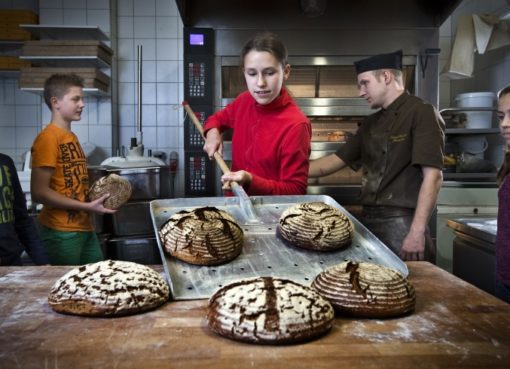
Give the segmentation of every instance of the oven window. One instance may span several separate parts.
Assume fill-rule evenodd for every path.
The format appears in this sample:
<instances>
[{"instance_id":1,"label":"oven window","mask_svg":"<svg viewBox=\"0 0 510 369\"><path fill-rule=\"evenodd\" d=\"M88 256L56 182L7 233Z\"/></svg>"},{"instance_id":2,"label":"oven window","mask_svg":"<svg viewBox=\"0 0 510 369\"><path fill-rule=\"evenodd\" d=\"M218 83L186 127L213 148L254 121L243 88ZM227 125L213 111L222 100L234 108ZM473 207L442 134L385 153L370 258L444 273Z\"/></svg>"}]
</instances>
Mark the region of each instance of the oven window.
<instances>
[{"instance_id":1,"label":"oven window","mask_svg":"<svg viewBox=\"0 0 510 369\"><path fill-rule=\"evenodd\" d=\"M350 65L334 66L293 66L286 85L294 98L358 98L357 80L354 66ZM239 66L222 66L222 98L234 98L242 92L246 90L246 86L242 70ZM415 82L414 79L414 66L404 66L403 73L406 90L413 94Z\"/></svg>"}]
</instances>

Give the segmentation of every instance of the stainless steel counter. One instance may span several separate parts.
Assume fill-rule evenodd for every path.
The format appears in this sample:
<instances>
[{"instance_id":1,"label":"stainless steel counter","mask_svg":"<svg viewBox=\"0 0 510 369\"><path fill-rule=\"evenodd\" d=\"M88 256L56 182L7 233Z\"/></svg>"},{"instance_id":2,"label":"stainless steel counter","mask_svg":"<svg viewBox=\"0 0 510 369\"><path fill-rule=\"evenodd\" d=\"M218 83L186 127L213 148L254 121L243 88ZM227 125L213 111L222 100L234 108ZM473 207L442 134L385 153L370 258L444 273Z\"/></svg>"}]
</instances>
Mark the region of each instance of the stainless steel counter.
<instances>
[{"instance_id":1,"label":"stainless steel counter","mask_svg":"<svg viewBox=\"0 0 510 369\"><path fill-rule=\"evenodd\" d=\"M494 244L496 240L497 224L497 218L493 217L481 217L471 218L467 217L465 218L459 218L451 219L447 221L447 225L451 228L457 231L481 240Z\"/></svg>"},{"instance_id":2,"label":"stainless steel counter","mask_svg":"<svg viewBox=\"0 0 510 369\"><path fill-rule=\"evenodd\" d=\"M497 227L497 219L494 217L467 217L465 218L456 218L447 220L447 225L455 230L455 237L453 241L453 274L474 285L494 295L495 287L496 263L495 250L495 246Z\"/></svg>"}]
</instances>

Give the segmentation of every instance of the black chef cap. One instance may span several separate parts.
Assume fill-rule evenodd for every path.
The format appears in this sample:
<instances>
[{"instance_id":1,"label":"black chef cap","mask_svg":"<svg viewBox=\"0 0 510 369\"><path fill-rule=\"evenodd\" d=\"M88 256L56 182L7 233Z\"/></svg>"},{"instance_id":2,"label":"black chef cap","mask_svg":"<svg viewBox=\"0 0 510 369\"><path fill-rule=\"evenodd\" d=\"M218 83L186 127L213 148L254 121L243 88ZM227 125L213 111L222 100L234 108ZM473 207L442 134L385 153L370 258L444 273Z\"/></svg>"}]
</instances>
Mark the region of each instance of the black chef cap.
<instances>
[{"instance_id":1,"label":"black chef cap","mask_svg":"<svg viewBox=\"0 0 510 369\"><path fill-rule=\"evenodd\" d=\"M402 49L392 53L375 55L371 57L354 62L356 69L357 74L361 74L361 73L374 70L387 69L395 69L402 70Z\"/></svg>"}]
</instances>

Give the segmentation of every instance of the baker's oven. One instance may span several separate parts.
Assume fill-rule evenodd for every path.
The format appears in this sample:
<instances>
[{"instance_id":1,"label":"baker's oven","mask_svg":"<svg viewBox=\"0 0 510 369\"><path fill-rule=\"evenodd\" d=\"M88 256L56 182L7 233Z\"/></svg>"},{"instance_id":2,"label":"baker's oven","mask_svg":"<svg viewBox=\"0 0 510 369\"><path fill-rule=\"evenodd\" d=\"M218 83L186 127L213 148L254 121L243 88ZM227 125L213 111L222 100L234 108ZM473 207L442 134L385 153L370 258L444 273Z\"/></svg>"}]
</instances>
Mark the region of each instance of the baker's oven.
<instances>
[{"instance_id":1,"label":"baker's oven","mask_svg":"<svg viewBox=\"0 0 510 369\"><path fill-rule=\"evenodd\" d=\"M439 27L462 0L425 1L421 0L398 0L336 1L296 0L276 1L262 0L254 2L223 0L211 2L196 0L176 0L184 27L184 63L185 95L192 84L186 82L187 77L213 87L211 113L223 107L246 87L239 66L239 54L245 43L258 32L269 31L277 34L289 50L289 61L292 67L288 87L300 107L312 121L313 137L311 160L332 152L356 129L361 119L372 112L364 101L358 97L353 61L377 54L403 50L407 90L437 106L438 102L439 46ZM347 170L309 182L309 194L326 193L343 203L358 201L351 195L359 192L360 174ZM217 171L216 178L202 182L207 187L214 183L216 195L221 193ZM213 32L196 35L188 30L208 29ZM194 171L197 176L188 178L207 178L207 171ZM208 57L199 61L204 68L197 68L197 53ZM208 115L206 109L198 110L199 101L190 102L193 108ZM193 148L194 158L200 156L200 143ZM185 126L185 143L193 136ZM201 163L194 160L192 168L202 168ZM199 196L201 192L197 191L191 195ZM210 80L207 73L213 70ZM192 99L198 96L184 96Z\"/></svg>"}]
</instances>

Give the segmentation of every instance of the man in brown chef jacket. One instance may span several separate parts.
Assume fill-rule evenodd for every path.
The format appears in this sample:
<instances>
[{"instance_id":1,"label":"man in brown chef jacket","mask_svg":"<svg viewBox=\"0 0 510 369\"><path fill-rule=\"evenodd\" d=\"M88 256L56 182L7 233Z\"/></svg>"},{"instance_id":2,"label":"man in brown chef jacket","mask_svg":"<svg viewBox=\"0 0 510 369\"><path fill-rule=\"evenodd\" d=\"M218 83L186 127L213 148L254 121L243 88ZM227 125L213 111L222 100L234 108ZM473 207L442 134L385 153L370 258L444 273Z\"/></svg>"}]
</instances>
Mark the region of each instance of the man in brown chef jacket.
<instances>
[{"instance_id":1,"label":"man in brown chef jacket","mask_svg":"<svg viewBox=\"0 0 510 369\"><path fill-rule=\"evenodd\" d=\"M363 207L361 222L385 244L404 260L422 260L435 261L435 249L428 227L429 218L435 207L438 192L442 184L442 174L445 125L437 110L430 104L417 97L411 95L404 89L402 73L402 50L393 53L378 55L355 62L359 93L374 109L380 109L365 119L357 131L337 152L311 162L309 173L309 177L318 177L330 174L346 166L356 170L362 168L361 200Z\"/></svg>"}]
</instances>

